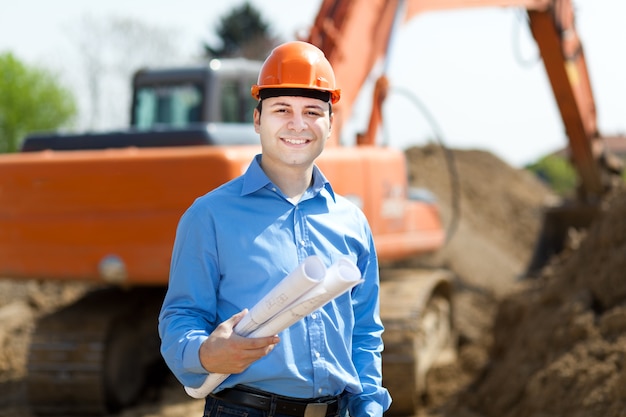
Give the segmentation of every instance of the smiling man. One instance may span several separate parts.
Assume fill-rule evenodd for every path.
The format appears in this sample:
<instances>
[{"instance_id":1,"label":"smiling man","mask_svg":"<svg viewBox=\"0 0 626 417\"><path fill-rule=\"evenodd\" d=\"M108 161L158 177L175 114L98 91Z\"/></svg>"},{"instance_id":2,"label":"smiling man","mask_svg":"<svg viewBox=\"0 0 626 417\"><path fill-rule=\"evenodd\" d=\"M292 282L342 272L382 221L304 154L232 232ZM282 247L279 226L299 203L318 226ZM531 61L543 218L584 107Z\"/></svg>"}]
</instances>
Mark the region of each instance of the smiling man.
<instances>
[{"instance_id":1,"label":"smiling man","mask_svg":"<svg viewBox=\"0 0 626 417\"><path fill-rule=\"evenodd\" d=\"M354 416L382 416L392 400L381 382L382 324L379 315L379 287L378 264L370 228L361 210L334 191L315 163L330 135L333 118L332 107L340 98L332 68L321 50L310 44L297 41L283 44L274 49L261 68L257 84L252 87L252 95L259 101L254 113L254 127L260 138L262 151L253 160L246 173L197 199L180 219L173 251L169 286L159 318L162 354L179 381L187 387L199 387L209 373L232 374L205 399L205 416ZM360 270L363 282L275 336L252 338L239 337L233 329L251 307L308 257L314 255L320 257L328 267L342 257L350 257Z\"/></svg>"}]
</instances>

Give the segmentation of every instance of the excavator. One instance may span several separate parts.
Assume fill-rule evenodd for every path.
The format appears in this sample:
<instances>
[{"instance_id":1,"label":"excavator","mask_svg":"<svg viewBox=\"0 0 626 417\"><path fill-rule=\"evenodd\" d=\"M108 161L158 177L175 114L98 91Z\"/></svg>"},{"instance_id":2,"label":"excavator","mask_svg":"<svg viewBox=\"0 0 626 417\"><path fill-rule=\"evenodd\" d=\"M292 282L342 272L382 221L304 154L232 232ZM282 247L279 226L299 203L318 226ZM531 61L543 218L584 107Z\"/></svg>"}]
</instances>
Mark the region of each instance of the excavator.
<instances>
[{"instance_id":1,"label":"excavator","mask_svg":"<svg viewBox=\"0 0 626 417\"><path fill-rule=\"evenodd\" d=\"M134 78L130 128L124 131L80 134L39 134L26 137L20 153L0 155L0 276L28 280L80 281L94 285L81 299L38 320L29 348L27 386L29 406L36 415L104 415L127 407L137 400L153 366L160 361L155 323L168 279L170 253L178 218L194 199L242 173L259 149L250 122L254 103L250 97L250 86L255 83L260 63L241 59L215 60L202 67L137 71ZM456 344L453 304L454 274L442 268L402 268L399 261L438 251L446 242L446 233L435 201L409 189L404 152L377 143L378 131L383 121L383 105L391 84L383 71L377 75L368 126L349 146L340 144L341 131L367 78L388 58L388 51L403 23L424 12L475 7L516 7L526 10L530 27L540 51L568 137L571 157L579 177L577 200L546 211L546 224L538 242L532 268L539 268L560 249L566 228L590 223L618 168L611 165L596 126L596 112L582 46L575 29L572 0L323 0L306 40L322 49L333 66L343 97L334 109L333 137L317 163L336 189L362 208L370 223L381 265L381 315L384 323L383 382L394 399L388 415L412 415L417 412L429 369L445 360L454 360Z\"/></svg>"}]
</instances>

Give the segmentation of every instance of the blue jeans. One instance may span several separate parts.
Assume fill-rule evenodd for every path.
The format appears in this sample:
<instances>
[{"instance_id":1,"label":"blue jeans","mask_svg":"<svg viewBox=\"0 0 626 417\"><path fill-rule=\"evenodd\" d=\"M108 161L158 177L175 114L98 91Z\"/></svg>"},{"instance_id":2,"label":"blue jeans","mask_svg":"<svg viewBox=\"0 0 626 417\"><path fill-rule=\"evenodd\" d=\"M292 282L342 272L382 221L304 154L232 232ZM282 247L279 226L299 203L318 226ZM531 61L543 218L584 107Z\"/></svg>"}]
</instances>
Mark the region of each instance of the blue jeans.
<instances>
[{"instance_id":1,"label":"blue jeans","mask_svg":"<svg viewBox=\"0 0 626 417\"><path fill-rule=\"evenodd\" d=\"M284 414L272 414L269 412L253 408L225 402L219 399L208 396L206 400L204 412L204 417L292 417ZM341 415L341 411L333 417L349 417L346 411Z\"/></svg>"}]
</instances>

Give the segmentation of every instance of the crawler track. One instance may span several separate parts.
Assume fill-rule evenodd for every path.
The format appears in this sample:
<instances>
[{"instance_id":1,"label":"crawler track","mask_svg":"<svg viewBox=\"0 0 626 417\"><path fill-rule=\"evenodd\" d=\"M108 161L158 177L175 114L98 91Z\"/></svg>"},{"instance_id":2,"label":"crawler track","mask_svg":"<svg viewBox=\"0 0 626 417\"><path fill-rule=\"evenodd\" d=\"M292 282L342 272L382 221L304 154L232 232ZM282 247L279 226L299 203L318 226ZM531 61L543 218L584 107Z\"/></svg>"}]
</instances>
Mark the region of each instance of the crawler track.
<instances>
[{"instance_id":1,"label":"crawler track","mask_svg":"<svg viewBox=\"0 0 626 417\"><path fill-rule=\"evenodd\" d=\"M144 386L148 369L160 359L158 347L157 317L164 290L160 288L138 288L126 291L118 288L110 288L92 292L74 304L43 318L38 322L29 351L27 387L29 405L36 415L101 415L116 411L134 402Z\"/></svg>"},{"instance_id":2,"label":"crawler track","mask_svg":"<svg viewBox=\"0 0 626 417\"><path fill-rule=\"evenodd\" d=\"M452 295L452 276L449 271L438 269L390 269L381 271L381 318L385 326L383 337L385 346L383 357L383 383L393 396L393 403L386 415L401 416L414 415L418 412L421 394L425 392L426 375L432 367L438 364L454 360L456 353L456 338L453 326Z\"/></svg>"}]
</instances>

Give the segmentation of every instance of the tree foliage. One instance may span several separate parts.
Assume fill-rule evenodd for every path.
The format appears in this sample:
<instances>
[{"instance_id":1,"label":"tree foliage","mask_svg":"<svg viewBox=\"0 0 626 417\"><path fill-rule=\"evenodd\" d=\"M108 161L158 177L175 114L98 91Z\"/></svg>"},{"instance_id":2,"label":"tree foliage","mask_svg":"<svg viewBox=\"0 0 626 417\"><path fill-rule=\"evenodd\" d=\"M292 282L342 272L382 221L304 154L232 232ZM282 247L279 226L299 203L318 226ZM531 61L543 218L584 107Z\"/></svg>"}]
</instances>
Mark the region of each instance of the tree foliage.
<instances>
[{"instance_id":1,"label":"tree foliage","mask_svg":"<svg viewBox=\"0 0 626 417\"><path fill-rule=\"evenodd\" d=\"M70 123L75 116L77 111L74 97L70 91L62 86L54 74L44 69L25 65L21 62L11 53L0 54L0 152L14 152L18 150L22 139L31 132L55 130Z\"/></svg>"},{"instance_id":2,"label":"tree foliage","mask_svg":"<svg viewBox=\"0 0 626 417\"><path fill-rule=\"evenodd\" d=\"M556 155L548 155L540 159L536 162L526 167L526 169L534 173L542 180L546 183L560 196L568 196L574 193L577 183L577 177L575 169L567 159Z\"/></svg>"},{"instance_id":3,"label":"tree foliage","mask_svg":"<svg viewBox=\"0 0 626 417\"><path fill-rule=\"evenodd\" d=\"M270 33L270 25L264 21L259 11L246 1L242 6L234 8L230 13L221 18L215 30L221 41L221 45L218 49L206 43L204 45L206 56L210 58L243 57L250 59L254 59L261 60L265 59L270 50L279 43L278 39L273 37Z\"/></svg>"}]
</instances>

